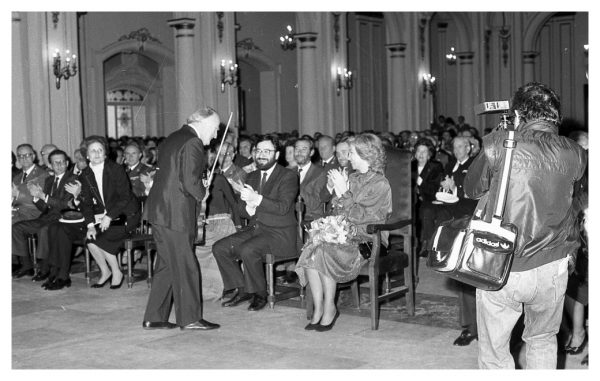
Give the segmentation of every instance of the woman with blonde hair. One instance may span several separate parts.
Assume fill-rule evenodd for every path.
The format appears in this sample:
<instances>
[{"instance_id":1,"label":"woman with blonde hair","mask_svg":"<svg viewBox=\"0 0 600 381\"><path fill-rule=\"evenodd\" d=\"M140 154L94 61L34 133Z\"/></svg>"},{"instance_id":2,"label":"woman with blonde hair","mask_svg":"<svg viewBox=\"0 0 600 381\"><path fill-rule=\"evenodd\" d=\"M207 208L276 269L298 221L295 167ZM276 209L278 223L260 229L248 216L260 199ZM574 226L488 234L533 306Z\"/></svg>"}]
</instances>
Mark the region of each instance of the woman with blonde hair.
<instances>
[{"instance_id":1,"label":"woman with blonde hair","mask_svg":"<svg viewBox=\"0 0 600 381\"><path fill-rule=\"evenodd\" d=\"M379 138L372 133L364 133L348 140L350 147L350 161L355 171L349 175L337 169L328 170L327 190L334 195L332 202L333 214L343 219L349 233L344 237L338 236L331 240L319 239L320 233L317 228L311 229L309 239L303 249L295 269L303 286L309 284L314 303L314 311L311 321L305 328L306 330L327 331L332 328L339 314L334 303L337 283L349 282L357 277L360 269L366 260L359 250L359 245L370 237L366 232L366 225L384 223L392 210L392 198L390 185L384 175L385 159L385 151ZM387 236L383 236L382 241L387 244ZM319 220L312 224L318 224Z\"/></svg>"}]
</instances>

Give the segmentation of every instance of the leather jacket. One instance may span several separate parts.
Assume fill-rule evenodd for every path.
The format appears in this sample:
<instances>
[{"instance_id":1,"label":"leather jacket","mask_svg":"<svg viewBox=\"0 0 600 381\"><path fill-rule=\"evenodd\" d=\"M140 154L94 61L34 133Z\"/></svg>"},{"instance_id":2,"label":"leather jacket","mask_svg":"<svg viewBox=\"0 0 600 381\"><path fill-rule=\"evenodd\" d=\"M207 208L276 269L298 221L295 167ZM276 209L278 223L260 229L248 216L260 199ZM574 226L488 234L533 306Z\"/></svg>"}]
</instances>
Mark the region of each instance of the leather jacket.
<instances>
[{"instance_id":1,"label":"leather jacket","mask_svg":"<svg viewBox=\"0 0 600 381\"><path fill-rule=\"evenodd\" d=\"M503 223L511 223L517 226L518 232L514 259L511 271L518 272L532 269L565 257L575 252L579 246L576 222L576 214L572 205L574 185L584 174L587 161L587 152L572 140L558 135L558 128L555 124L541 120L520 124L515 133L516 148L514 150L503 218ZM503 142L508 136L507 130L493 132L483 137L483 148L470 167L464 182L465 193L471 198L480 199L477 209L485 211L482 217L486 222L491 220L495 206L493 200L497 198L501 168L506 151L503 147Z\"/></svg>"}]
</instances>

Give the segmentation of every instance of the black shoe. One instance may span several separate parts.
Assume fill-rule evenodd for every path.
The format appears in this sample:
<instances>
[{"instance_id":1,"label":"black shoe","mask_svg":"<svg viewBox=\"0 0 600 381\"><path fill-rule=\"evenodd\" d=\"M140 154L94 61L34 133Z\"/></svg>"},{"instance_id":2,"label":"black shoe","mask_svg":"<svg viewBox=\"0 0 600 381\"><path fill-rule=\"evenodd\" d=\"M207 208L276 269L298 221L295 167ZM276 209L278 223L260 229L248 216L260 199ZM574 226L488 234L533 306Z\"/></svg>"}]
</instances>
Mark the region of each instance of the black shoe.
<instances>
[{"instance_id":1,"label":"black shoe","mask_svg":"<svg viewBox=\"0 0 600 381\"><path fill-rule=\"evenodd\" d=\"M454 341L453 345L460 346L466 346L470 344L473 340L478 339L478 335L474 335L467 329L466 329L462 331L460 336Z\"/></svg>"},{"instance_id":2,"label":"black shoe","mask_svg":"<svg viewBox=\"0 0 600 381\"><path fill-rule=\"evenodd\" d=\"M46 288L46 290L50 290L50 291L63 289L64 287L68 287L67 288L71 286L71 280L70 278L65 280L58 278L53 282L53 283Z\"/></svg>"},{"instance_id":3,"label":"black shoe","mask_svg":"<svg viewBox=\"0 0 600 381\"><path fill-rule=\"evenodd\" d=\"M18 279L19 279L25 276L33 276L34 274L34 269L32 268L28 268L30 269L19 270L14 273L13 274L13 278Z\"/></svg>"},{"instance_id":4,"label":"black shoe","mask_svg":"<svg viewBox=\"0 0 600 381\"><path fill-rule=\"evenodd\" d=\"M121 281L116 285L112 285L111 283L110 289L119 289L121 286L125 277L122 273Z\"/></svg>"},{"instance_id":5,"label":"black shoe","mask_svg":"<svg viewBox=\"0 0 600 381\"><path fill-rule=\"evenodd\" d=\"M203 319L199 319L201 320L180 327L181 330L210 330L219 328L221 326L218 324L209 322Z\"/></svg>"},{"instance_id":6,"label":"black shoe","mask_svg":"<svg viewBox=\"0 0 600 381\"><path fill-rule=\"evenodd\" d=\"M262 309L266 306L267 302L266 298L260 295L256 294L254 294L254 296L250 305L248 308L249 311L258 311Z\"/></svg>"},{"instance_id":7,"label":"black shoe","mask_svg":"<svg viewBox=\"0 0 600 381\"><path fill-rule=\"evenodd\" d=\"M307 330L316 330L316 327L320 325L318 321L317 323L310 323L306 325L304 329Z\"/></svg>"},{"instance_id":8,"label":"black shoe","mask_svg":"<svg viewBox=\"0 0 600 381\"><path fill-rule=\"evenodd\" d=\"M245 293L241 294L237 291L232 298L228 300L223 302L222 305L224 307L233 307L238 305L245 301L252 299L253 294Z\"/></svg>"},{"instance_id":9,"label":"black shoe","mask_svg":"<svg viewBox=\"0 0 600 381\"><path fill-rule=\"evenodd\" d=\"M176 324L168 322L156 322L144 321L142 325L144 330L163 329L173 329L179 326L176 325Z\"/></svg>"},{"instance_id":10,"label":"black shoe","mask_svg":"<svg viewBox=\"0 0 600 381\"><path fill-rule=\"evenodd\" d=\"M582 342L579 346L575 347L570 346L570 344L566 347L565 348L565 352L568 354L573 355L577 355L581 353L585 348L587 343L587 334L586 334L583 341Z\"/></svg>"},{"instance_id":11,"label":"black shoe","mask_svg":"<svg viewBox=\"0 0 600 381\"><path fill-rule=\"evenodd\" d=\"M326 325L323 325L319 323L315 328L316 331L321 332L328 331L332 329L335 324L337 319L339 316L340 315L339 310L336 310L336 314L335 314L333 319L330 324Z\"/></svg>"},{"instance_id":12,"label":"black shoe","mask_svg":"<svg viewBox=\"0 0 600 381\"><path fill-rule=\"evenodd\" d=\"M98 282L92 285L91 288L100 288L104 287L107 282L112 279L112 273L104 282L100 283L98 283Z\"/></svg>"},{"instance_id":13,"label":"black shoe","mask_svg":"<svg viewBox=\"0 0 600 381\"><path fill-rule=\"evenodd\" d=\"M582 359L581 364L582 365L589 365L589 354L585 354L587 355Z\"/></svg>"},{"instance_id":14,"label":"black shoe","mask_svg":"<svg viewBox=\"0 0 600 381\"><path fill-rule=\"evenodd\" d=\"M42 281L47 279L49 275L49 272L43 273L40 272L32 278L33 283L34 282L37 282Z\"/></svg>"},{"instance_id":15,"label":"black shoe","mask_svg":"<svg viewBox=\"0 0 600 381\"><path fill-rule=\"evenodd\" d=\"M50 277L46 279L46 281L40 286L44 289L47 289L55 281L55 277Z\"/></svg>"}]
</instances>

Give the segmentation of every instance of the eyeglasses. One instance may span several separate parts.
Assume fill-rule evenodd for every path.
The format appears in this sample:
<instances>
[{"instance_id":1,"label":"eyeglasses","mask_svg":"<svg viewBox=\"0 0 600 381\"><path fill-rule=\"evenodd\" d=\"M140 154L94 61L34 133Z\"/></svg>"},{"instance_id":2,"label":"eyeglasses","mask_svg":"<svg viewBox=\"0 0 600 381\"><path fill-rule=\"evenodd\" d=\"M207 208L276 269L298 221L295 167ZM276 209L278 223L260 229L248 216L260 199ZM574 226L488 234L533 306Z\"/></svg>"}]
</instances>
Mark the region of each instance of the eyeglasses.
<instances>
[{"instance_id":1,"label":"eyeglasses","mask_svg":"<svg viewBox=\"0 0 600 381\"><path fill-rule=\"evenodd\" d=\"M33 156L33 153L29 153L25 154L19 154L17 155L18 159L22 159L29 158Z\"/></svg>"},{"instance_id":2,"label":"eyeglasses","mask_svg":"<svg viewBox=\"0 0 600 381\"><path fill-rule=\"evenodd\" d=\"M256 149L256 151L255 151L257 155L264 154L262 153L269 155L273 152L275 152L275 150L267 149Z\"/></svg>"}]
</instances>

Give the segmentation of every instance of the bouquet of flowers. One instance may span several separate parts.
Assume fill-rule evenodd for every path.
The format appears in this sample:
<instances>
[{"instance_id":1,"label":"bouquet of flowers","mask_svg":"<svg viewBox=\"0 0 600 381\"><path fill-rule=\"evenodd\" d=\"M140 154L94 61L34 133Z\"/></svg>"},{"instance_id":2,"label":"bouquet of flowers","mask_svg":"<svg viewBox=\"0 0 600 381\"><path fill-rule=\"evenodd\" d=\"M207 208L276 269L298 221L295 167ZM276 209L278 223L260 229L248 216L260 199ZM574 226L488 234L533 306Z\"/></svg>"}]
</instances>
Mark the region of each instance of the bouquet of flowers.
<instances>
[{"instance_id":1,"label":"bouquet of flowers","mask_svg":"<svg viewBox=\"0 0 600 381\"><path fill-rule=\"evenodd\" d=\"M355 236L357 231L356 226L350 223L345 216L341 215L323 217L311 222L310 228L307 231L310 237L306 244L316 244L323 242L338 244L344 244L348 243L348 240Z\"/></svg>"}]
</instances>

